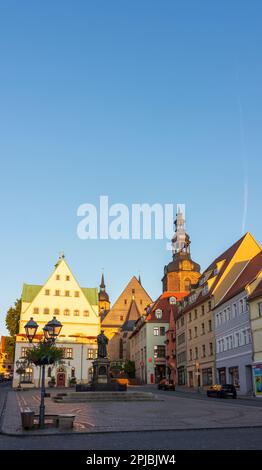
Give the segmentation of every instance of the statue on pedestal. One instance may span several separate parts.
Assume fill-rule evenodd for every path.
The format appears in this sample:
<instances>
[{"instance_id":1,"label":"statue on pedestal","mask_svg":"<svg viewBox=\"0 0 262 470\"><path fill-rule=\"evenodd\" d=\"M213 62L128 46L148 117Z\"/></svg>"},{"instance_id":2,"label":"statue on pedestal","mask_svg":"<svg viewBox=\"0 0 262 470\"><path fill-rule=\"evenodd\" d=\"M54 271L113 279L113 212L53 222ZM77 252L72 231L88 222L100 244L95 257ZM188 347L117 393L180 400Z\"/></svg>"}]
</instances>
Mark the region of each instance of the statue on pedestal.
<instances>
[{"instance_id":1,"label":"statue on pedestal","mask_svg":"<svg viewBox=\"0 0 262 470\"><path fill-rule=\"evenodd\" d=\"M102 330L100 334L97 336L98 350L98 358L106 358L107 356L107 350L108 338L104 335L104 331Z\"/></svg>"}]
</instances>

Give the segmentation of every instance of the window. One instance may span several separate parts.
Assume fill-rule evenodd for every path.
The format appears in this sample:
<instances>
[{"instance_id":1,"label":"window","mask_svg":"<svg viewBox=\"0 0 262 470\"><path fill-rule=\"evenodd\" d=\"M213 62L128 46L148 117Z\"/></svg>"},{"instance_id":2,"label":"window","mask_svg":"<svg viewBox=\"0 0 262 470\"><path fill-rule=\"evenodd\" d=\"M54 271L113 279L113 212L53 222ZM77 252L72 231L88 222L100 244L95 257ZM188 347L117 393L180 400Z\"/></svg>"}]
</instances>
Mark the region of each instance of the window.
<instances>
[{"instance_id":1,"label":"window","mask_svg":"<svg viewBox=\"0 0 262 470\"><path fill-rule=\"evenodd\" d=\"M66 281L70 281L70 276L68 274L66 277Z\"/></svg>"},{"instance_id":2,"label":"window","mask_svg":"<svg viewBox=\"0 0 262 470\"><path fill-rule=\"evenodd\" d=\"M198 316L197 313L197 309L195 309L194 312L194 317L196 320Z\"/></svg>"},{"instance_id":3,"label":"window","mask_svg":"<svg viewBox=\"0 0 262 470\"><path fill-rule=\"evenodd\" d=\"M49 289L45 289L45 295L49 296L50 294L50 290Z\"/></svg>"},{"instance_id":4,"label":"window","mask_svg":"<svg viewBox=\"0 0 262 470\"><path fill-rule=\"evenodd\" d=\"M208 301L208 309L210 312L212 308L212 304L211 301Z\"/></svg>"},{"instance_id":5,"label":"window","mask_svg":"<svg viewBox=\"0 0 262 470\"><path fill-rule=\"evenodd\" d=\"M79 316L80 315L80 311L78 310L74 310L74 316Z\"/></svg>"},{"instance_id":6,"label":"window","mask_svg":"<svg viewBox=\"0 0 262 470\"><path fill-rule=\"evenodd\" d=\"M54 308L54 316L56 316L60 314L60 310L56 308L55 310Z\"/></svg>"},{"instance_id":7,"label":"window","mask_svg":"<svg viewBox=\"0 0 262 470\"><path fill-rule=\"evenodd\" d=\"M27 354L26 353L28 348L26 347L22 347L21 350L21 356L19 357L24 358L26 358Z\"/></svg>"},{"instance_id":8,"label":"window","mask_svg":"<svg viewBox=\"0 0 262 470\"><path fill-rule=\"evenodd\" d=\"M243 302L243 310L245 313L248 309L247 302L247 297L244 297Z\"/></svg>"},{"instance_id":9,"label":"window","mask_svg":"<svg viewBox=\"0 0 262 470\"><path fill-rule=\"evenodd\" d=\"M215 325L218 326L219 324L219 316L218 312L215 316Z\"/></svg>"},{"instance_id":10,"label":"window","mask_svg":"<svg viewBox=\"0 0 262 470\"><path fill-rule=\"evenodd\" d=\"M97 358L97 349L88 349L88 359L93 359Z\"/></svg>"},{"instance_id":11,"label":"window","mask_svg":"<svg viewBox=\"0 0 262 470\"><path fill-rule=\"evenodd\" d=\"M64 348L64 358L67 359L72 359L73 357L73 349L71 348Z\"/></svg>"},{"instance_id":12,"label":"window","mask_svg":"<svg viewBox=\"0 0 262 470\"><path fill-rule=\"evenodd\" d=\"M161 319L162 317L162 310L161 309L157 309L155 312L155 315L157 319Z\"/></svg>"},{"instance_id":13,"label":"window","mask_svg":"<svg viewBox=\"0 0 262 470\"><path fill-rule=\"evenodd\" d=\"M33 312L33 314L39 314L39 308L38 307L34 307Z\"/></svg>"},{"instance_id":14,"label":"window","mask_svg":"<svg viewBox=\"0 0 262 470\"><path fill-rule=\"evenodd\" d=\"M159 334L159 328L158 327L154 327L153 333L154 331L154 336L158 336Z\"/></svg>"},{"instance_id":15,"label":"window","mask_svg":"<svg viewBox=\"0 0 262 470\"><path fill-rule=\"evenodd\" d=\"M229 349L233 349L233 335L230 335L229 338Z\"/></svg>"},{"instance_id":16,"label":"window","mask_svg":"<svg viewBox=\"0 0 262 470\"><path fill-rule=\"evenodd\" d=\"M21 383L32 383L33 381L33 369L31 367L27 367L25 370L25 373L21 375Z\"/></svg>"},{"instance_id":17,"label":"window","mask_svg":"<svg viewBox=\"0 0 262 470\"><path fill-rule=\"evenodd\" d=\"M235 318L236 317L238 313L237 305L235 302L233 305L233 318Z\"/></svg>"},{"instance_id":18,"label":"window","mask_svg":"<svg viewBox=\"0 0 262 470\"><path fill-rule=\"evenodd\" d=\"M75 291L75 297L77 297L77 299L80 295L79 291Z\"/></svg>"},{"instance_id":19,"label":"window","mask_svg":"<svg viewBox=\"0 0 262 470\"><path fill-rule=\"evenodd\" d=\"M235 347L239 347L240 345L240 334L239 333L235 333Z\"/></svg>"},{"instance_id":20,"label":"window","mask_svg":"<svg viewBox=\"0 0 262 470\"><path fill-rule=\"evenodd\" d=\"M67 309L64 310L64 315L67 316L71 315L70 314L70 311Z\"/></svg>"},{"instance_id":21,"label":"window","mask_svg":"<svg viewBox=\"0 0 262 470\"><path fill-rule=\"evenodd\" d=\"M259 316L262 317L262 302L258 303L258 308Z\"/></svg>"},{"instance_id":22,"label":"window","mask_svg":"<svg viewBox=\"0 0 262 470\"><path fill-rule=\"evenodd\" d=\"M204 386L207 385L212 385L213 381L212 372L212 368L207 368L202 370L202 382Z\"/></svg>"},{"instance_id":23,"label":"window","mask_svg":"<svg viewBox=\"0 0 262 470\"><path fill-rule=\"evenodd\" d=\"M194 327L194 337L196 338L198 336L197 331L197 327Z\"/></svg>"},{"instance_id":24,"label":"window","mask_svg":"<svg viewBox=\"0 0 262 470\"><path fill-rule=\"evenodd\" d=\"M181 326L184 326L184 316L182 316L181 319Z\"/></svg>"},{"instance_id":25,"label":"window","mask_svg":"<svg viewBox=\"0 0 262 470\"><path fill-rule=\"evenodd\" d=\"M202 345L202 357L205 357L206 355L206 350L205 345Z\"/></svg>"},{"instance_id":26,"label":"window","mask_svg":"<svg viewBox=\"0 0 262 470\"><path fill-rule=\"evenodd\" d=\"M165 350L165 346L159 345L158 346L154 346L154 358L165 358L166 351Z\"/></svg>"},{"instance_id":27,"label":"window","mask_svg":"<svg viewBox=\"0 0 262 470\"><path fill-rule=\"evenodd\" d=\"M44 314L49 314L49 308L44 308Z\"/></svg>"},{"instance_id":28,"label":"window","mask_svg":"<svg viewBox=\"0 0 262 470\"><path fill-rule=\"evenodd\" d=\"M60 290L55 290L55 296L60 296Z\"/></svg>"},{"instance_id":29,"label":"window","mask_svg":"<svg viewBox=\"0 0 262 470\"><path fill-rule=\"evenodd\" d=\"M191 282L189 278L188 278L184 280L184 287L185 291L190 291L191 286Z\"/></svg>"},{"instance_id":30,"label":"window","mask_svg":"<svg viewBox=\"0 0 262 470\"><path fill-rule=\"evenodd\" d=\"M206 314L205 313L205 307L203 304L201 307L202 315Z\"/></svg>"},{"instance_id":31,"label":"window","mask_svg":"<svg viewBox=\"0 0 262 470\"><path fill-rule=\"evenodd\" d=\"M135 289L132 289L132 294L135 294Z\"/></svg>"},{"instance_id":32,"label":"window","mask_svg":"<svg viewBox=\"0 0 262 470\"><path fill-rule=\"evenodd\" d=\"M243 300L242 298L239 302L239 314L242 314L243 312Z\"/></svg>"},{"instance_id":33,"label":"window","mask_svg":"<svg viewBox=\"0 0 262 470\"><path fill-rule=\"evenodd\" d=\"M190 357L190 361L192 361L193 357L192 353L192 349L190 349L189 353Z\"/></svg>"},{"instance_id":34,"label":"window","mask_svg":"<svg viewBox=\"0 0 262 470\"><path fill-rule=\"evenodd\" d=\"M213 344L211 341L209 344L209 351L211 357L213 354Z\"/></svg>"},{"instance_id":35,"label":"window","mask_svg":"<svg viewBox=\"0 0 262 470\"><path fill-rule=\"evenodd\" d=\"M70 293L67 289L65 292L65 296L68 297L70 296Z\"/></svg>"},{"instance_id":36,"label":"window","mask_svg":"<svg viewBox=\"0 0 262 470\"><path fill-rule=\"evenodd\" d=\"M124 300L125 306L127 303L127 299Z\"/></svg>"},{"instance_id":37,"label":"window","mask_svg":"<svg viewBox=\"0 0 262 470\"><path fill-rule=\"evenodd\" d=\"M208 324L209 330L207 331L211 332L212 330L212 321L210 320L209 319Z\"/></svg>"},{"instance_id":38,"label":"window","mask_svg":"<svg viewBox=\"0 0 262 470\"><path fill-rule=\"evenodd\" d=\"M230 367L229 370L230 380L231 384L232 384L237 388L239 388L240 384L239 379L239 372L238 367Z\"/></svg>"},{"instance_id":39,"label":"window","mask_svg":"<svg viewBox=\"0 0 262 470\"><path fill-rule=\"evenodd\" d=\"M165 327L160 327L160 336L164 336L165 334Z\"/></svg>"},{"instance_id":40,"label":"window","mask_svg":"<svg viewBox=\"0 0 262 470\"><path fill-rule=\"evenodd\" d=\"M48 378L52 378L51 377L52 368L50 367L48 367L48 375L47 373L48 377Z\"/></svg>"},{"instance_id":41,"label":"window","mask_svg":"<svg viewBox=\"0 0 262 470\"><path fill-rule=\"evenodd\" d=\"M143 300L141 298L140 300L140 305L144 304L143 303Z\"/></svg>"},{"instance_id":42,"label":"window","mask_svg":"<svg viewBox=\"0 0 262 470\"><path fill-rule=\"evenodd\" d=\"M60 275L56 275L56 280L60 280Z\"/></svg>"},{"instance_id":43,"label":"window","mask_svg":"<svg viewBox=\"0 0 262 470\"><path fill-rule=\"evenodd\" d=\"M192 338L192 333L191 329L188 330L189 340L193 339Z\"/></svg>"},{"instance_id":44,"label":"window","mask_svg":"<svg viewBox=\"0 0 262 470\"><path fill-rule=\"evenodd\" d=\"M231 318L231 308L229 305L226 310L226 319L228 322Z\"/></svg>"},{"instance_id":45,"label":"window","mask_svg":"<svg viewBox=\"0 0 262 470\"><path fill-rule=\"evenodd\" d=\"M83 316L88 317L89 317L89 312L90 311L86 310L83 312Z\"/></svg>"},{"instance_id":46,"label":"window","mask_svg":"<svg viewBox=\"0 0 262 470\"><path fill-rule=\"evenodd\" d=\"M198 349L199 348L195 347L195 359L198 359Z\"/></svg>"},{"instance_id":47,"label":"window","mask_svg":"<svg viewBox=\"0 0 262 470\"><path fill-rule=\"evenodd\" d=\"M203 322L201 326L202 326L202 335L206 334L205 333L205 326Z\"/></svg>"},{"instance_id":48,"label":"window","mask_svg":"<svg viewBox=\"0 0 262 470\"><path fill-rule=\"evenodd\" d=\"M120 315L120 321L123 321L124 320L124 316L122 315Z\"/></svg>"},{"instance_id":49,"label":"window","mask_svg":"<svg viewBox=\"0 0 262 470\"><path fill-rule=\"evenodd\" d=\"M75 378L75 369L73 366L71 369L71 378Z\"/></svg>"},{"instance_id":50,"label":"window","mask_svg":"<svg viewBox=\"0 0 262 470\"><path fill-rule=\"evenodd\" d=\"M192 320L192 314L190 311L188 315L189 321L190 323Z\"/></svg>"},{"instance_id":51,"label":"window","mask_svg":"<svg viewBox=\"0 0 262 470\"><path fill-rule=\"evenodd\" d=\"M179 335L178 338L178 345L180 345L184 343L185 341L185 333L183 333Z\"/></svg>"},{"instance_id":52,"label":"window","mask_svg":"<svg viewBox=\"0 0 262 470\"><path fill-rule=\"evenodd\" d=\"M208 294L209 288L208 289L208 284L206 284L202 290L202 295L204 295Z\"/></svg>"}]
</instances>

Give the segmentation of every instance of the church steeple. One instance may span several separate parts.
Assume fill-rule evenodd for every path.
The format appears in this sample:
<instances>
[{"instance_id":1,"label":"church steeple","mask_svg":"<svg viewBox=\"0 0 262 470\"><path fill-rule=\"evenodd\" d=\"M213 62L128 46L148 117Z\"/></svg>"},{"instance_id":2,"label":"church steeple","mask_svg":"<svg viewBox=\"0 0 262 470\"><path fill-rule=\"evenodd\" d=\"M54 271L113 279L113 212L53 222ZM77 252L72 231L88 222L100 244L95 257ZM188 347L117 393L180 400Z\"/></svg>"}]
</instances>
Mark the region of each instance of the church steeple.
<instances>
[{"instance_id":1,"label":"church steeple","mask_svg":"<svg viewBox=\"0 0 262 470\"><path fill-rule=\"evenodd\" d=\"M104 273L102 273L100 286L99 295L98 293L99 299L99 309L101 316L102 314L104 315L109 311L110 307L110 303L109 296L106 291L106 287L104 279Z\"/></svg>"},{"instance_id":2,"label":"church steeple","mask_svg":"<svg viewBox=\"0 0 262 470\"><path fill-rule=\"evenodd\" d=\"M179 209L176 215L175 226L175 231L172 241L173 262L172 260L164 269L164 276L162 280L163 286L163 292L172 292L187 293L190 289L192 284L196 284L200 276L200 265L191 260L190 247L190 239L185 229L185 222L182 211Z\"/></svg>"},{"instance_id":3,"label":"church steeple","mask_svg":"<svg viewBox=\"0 0 262 470\"><path fill-rule=\"evenodd\" d=\"M185 230L185 220L184 220L182 212L181 213L180 209L176 215L175 226L175 232L174 236L172 240L172 244L173 258L179 253L182 252L186 253L190 256L190 239Z\"/></svg>"}]
</instances>

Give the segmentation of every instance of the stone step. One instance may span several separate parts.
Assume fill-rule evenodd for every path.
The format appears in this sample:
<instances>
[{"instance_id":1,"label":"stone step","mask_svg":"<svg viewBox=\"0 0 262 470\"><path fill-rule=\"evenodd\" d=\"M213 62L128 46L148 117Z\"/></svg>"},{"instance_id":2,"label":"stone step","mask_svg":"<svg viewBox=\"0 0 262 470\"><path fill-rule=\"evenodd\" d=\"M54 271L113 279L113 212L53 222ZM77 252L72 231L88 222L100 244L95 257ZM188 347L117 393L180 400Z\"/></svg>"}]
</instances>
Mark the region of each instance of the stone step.
<instances>
[{"instance_id":1,"label":"stone step","mask_svg":"<svg viewBox=\"0 0 262 470\"><path fill-rule=\"evenodd\" d=\"M83 392L72 392L66 396L60 397L62 396L57 396L52 399L56 402L65 403L71 403L97 401L152 401L157 400L156 396L152 393L140 392Z\"/></svg>"}]
</instances>

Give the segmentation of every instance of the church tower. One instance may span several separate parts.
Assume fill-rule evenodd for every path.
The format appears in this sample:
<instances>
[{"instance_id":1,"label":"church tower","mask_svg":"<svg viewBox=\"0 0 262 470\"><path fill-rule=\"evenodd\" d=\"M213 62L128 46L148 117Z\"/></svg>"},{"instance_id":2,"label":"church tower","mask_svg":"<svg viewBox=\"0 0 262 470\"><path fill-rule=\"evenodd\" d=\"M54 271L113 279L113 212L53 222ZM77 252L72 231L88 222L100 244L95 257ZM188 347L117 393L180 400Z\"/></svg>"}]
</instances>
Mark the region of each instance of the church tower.
<instances>
[{"instance_id":1,"label":"church tower","mask_svg":"<svg viewBox=\"0 0 262 470\"><path fill-rule=\"evenodd\" d=\"M99 301L99 311L100 315L102 318L103 319L110 309L110 303L109 296L106 291L106 288L104 280L104 274L102 274L99 293L98 295Z\"/></svg>"},{"instance_id":2,"label":"church tower","mask_svg":"<svg viewBox=\"0 0 262 470\"><path fill-rule=\"evenodd\" d=\"M196 284L200 276L200 266L191 259L190 248L190 239L185 230L185 221L182 212L179 211L176 215L175 226L175 233L172 242L173 259L164 269L164 276L162 280L163 288L163 292L189 292L192 285Z\"/></svg>"}]
</instances>

